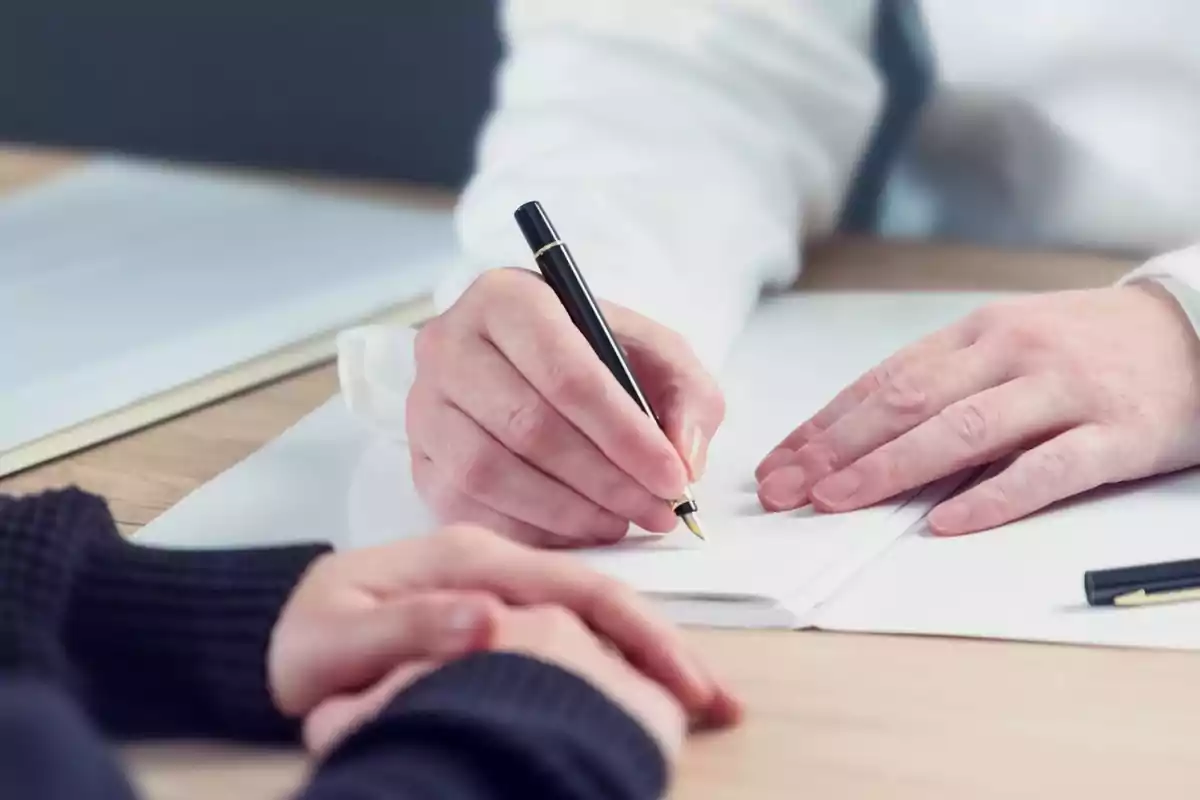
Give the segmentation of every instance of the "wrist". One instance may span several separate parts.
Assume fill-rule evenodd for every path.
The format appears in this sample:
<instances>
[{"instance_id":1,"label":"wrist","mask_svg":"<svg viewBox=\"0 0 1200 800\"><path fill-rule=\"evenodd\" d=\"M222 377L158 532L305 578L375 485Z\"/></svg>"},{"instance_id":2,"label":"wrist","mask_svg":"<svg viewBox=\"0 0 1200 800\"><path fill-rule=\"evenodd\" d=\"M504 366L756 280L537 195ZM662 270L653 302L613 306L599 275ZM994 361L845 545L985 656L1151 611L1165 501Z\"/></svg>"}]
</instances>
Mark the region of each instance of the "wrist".
<instances>
[{"instance_id":1,"label":"wrist","mask_svg":"<svg viewBox=\"0 0 1200 800\"><path fill-rule=\"evenodd\" d=\"M0 498L0 640L0 667L62 683L71 679L64 636L72 598L89 549L94 541L119 536L104 500L75 489L65 489L18 497Z\"/></svg>"},{"instance_id":2,"label":"wrist","mask_svg":"<svg viewBox=\"0 0 1200 800\"><path fill-rule=\"evenodd\" d=\"M322 545L220 550L179 550L144 546L117 540L92 549L80 577L68 625L68 638L76 661L87 675L97 713L111 719L113 727L138 735L143 723L125 721L125 707L155 705L163 718L154 723L189 734L254 739L295 739L299 727L277 711L269 686L267 648L277 620L300 575L328 548Z\"/></svg>"},{"instance_id":3,"label":"wrist","mask_svg":"<svg viewBox=\"0 0 1200 800\"><path fill-rule=\"evenodd\" d=\"M570 671L528 656L511 653L490 652L474 654L451 662L421 678L395 696L374 720L347 736L328 758L332 763L364 750L379 750L407 736L428 742L443 741L448 748L483 751L488 761L503 765L508 776L534 771L547 780L569 780L573 786L594 781L594 796L640 798L661 796L669 779L669 762L657 741L637 720L588 681ZM564 763L572 764L571 775L556 774ZM577 796L571 792L549 792L550 796Z\"/></svg>"}]
</instances>

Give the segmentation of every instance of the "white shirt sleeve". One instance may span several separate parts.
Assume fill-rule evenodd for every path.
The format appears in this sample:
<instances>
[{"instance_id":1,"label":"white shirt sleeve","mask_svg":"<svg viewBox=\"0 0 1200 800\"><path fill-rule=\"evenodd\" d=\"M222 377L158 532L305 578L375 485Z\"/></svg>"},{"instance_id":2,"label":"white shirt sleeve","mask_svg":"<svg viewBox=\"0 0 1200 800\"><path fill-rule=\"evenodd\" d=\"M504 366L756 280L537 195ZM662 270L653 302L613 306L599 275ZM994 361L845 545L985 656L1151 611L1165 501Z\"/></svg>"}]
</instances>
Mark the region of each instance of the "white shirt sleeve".
<instances>
[{"instance_id":1,"label":"white shirt sleeve","mask_svg":"<svg viewBox=\"0 0 1200 800\"><path fill-rule=\"evenodd\" d=\"M1195 331L1200 335L1200 243L1190 247L1160 255L1147 261L1121 278L1118 285L1149 281L1153 281L1159 284L1171 294L1187 316Z\"/></svg>"},{"instance_id":2,"label":"white shirt sleeve","mask_svg":"<svg viewBox=\"0 0 1200 800\"><path fill-rule=\"evenodd\" d=\"M682 333L711 368L719 365L765 286L788 284L797 277L803 238L830 232L880 109L882 86L867 56L874 0L508 0L502 21L507 53L498 75L495 103L479 142L476 168L457 209L457 225L467 264L446 279L434 299L444 309L486 268L535 265L511 215L524 201L539 200L574 254L596 295L632 308Z\"/></svg>"}]
</instances>

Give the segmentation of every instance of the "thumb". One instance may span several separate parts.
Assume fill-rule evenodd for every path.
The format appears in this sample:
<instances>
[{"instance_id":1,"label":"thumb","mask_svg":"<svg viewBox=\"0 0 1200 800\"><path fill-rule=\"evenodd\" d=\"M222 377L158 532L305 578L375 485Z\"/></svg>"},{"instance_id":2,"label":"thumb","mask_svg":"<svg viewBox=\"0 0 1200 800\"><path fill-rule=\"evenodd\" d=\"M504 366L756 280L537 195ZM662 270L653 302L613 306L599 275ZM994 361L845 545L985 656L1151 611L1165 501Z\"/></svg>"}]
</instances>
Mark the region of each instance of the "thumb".
<instances>
[{"instance_id":1,"label":"thumb","mask_svg":"<svg viewBox=\"0 0 1200 800\"><path fill-rule=\"evenodd\" d=\"M658 412L665 431L687 467L691 481L697 481L705 472L709 444L724 418L724 402L719 390L713 392L703 386L690 389L675 387L666 394L668 398L657 406L663 410Z\"/></svg>"},{"instance_id":2,"label":"thumb","mask_svg":"<svg viewBox=\"0 0 1200 800\"><path fill-rule=\"evenodd\" d=\"M377 681L400 664L417 659L449 659L488 645L500 604L492 596L485 593L431 592L399 598L358 614L333 617L324 622L309 624L295 635L291 646L278 652L274 673L277 677L275 696L289 699L283 712L297 715L306 713L324 700L338 694L356 691Z\"/></svg>"},{"instance_id":3,"label":"thumb","mask_svg":"<svg viewBox=\"0 0 1200 800\"><path fill-rule=\"evenodd\" d=\"M611 314L617 321L618 336L629 358L630 364L666 434L687 468L691 481L697 480L704 472L709 444L725 417L725 402L723 393L715 379L706 369L686 340L676 332L618 306Z\"/></svg>"}]
</instances>

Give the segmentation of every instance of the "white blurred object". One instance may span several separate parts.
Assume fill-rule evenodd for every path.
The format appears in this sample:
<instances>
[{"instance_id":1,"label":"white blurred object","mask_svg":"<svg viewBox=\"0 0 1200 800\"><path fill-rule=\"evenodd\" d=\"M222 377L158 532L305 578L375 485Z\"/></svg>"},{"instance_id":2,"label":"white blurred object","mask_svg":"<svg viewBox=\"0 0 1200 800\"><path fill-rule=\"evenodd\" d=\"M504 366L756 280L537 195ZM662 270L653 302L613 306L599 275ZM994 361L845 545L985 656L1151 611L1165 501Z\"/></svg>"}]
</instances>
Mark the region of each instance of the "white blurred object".
<instances>
[{"instance_id":1,"label":"white blurred object","mask_svg":"<svg viewBox=\"0 0 1200 800\"><path fill-rule=\"evenodd\" d=\"M405 417L406 399L415 377L414 347L416 331L410 327L381 324L364 326L342 332L337 340L339 382L344 401L351 412L381 434L395 441L406 442Z\"/></svg>"},{"instance_id":2,"label":"white blurred object","mask_svg":"<svg viewBox=\"0 0 1200 800\"><path fill-rule=\"evenodd\" d=\"M336 332L419 304L459 256L449 211L339 195L290 185L123 159L101 159L0 200L0 474L33 464L32 448L50 458L63 452L38 445L64 432L88 426L153 398L220 378L230 392L246 388L229 374L251 362L307 342L303 357L292 358L283 368L297 369L332 355ZM194 392L201 403L216 397ZM81 435L80 446L95 442ZM268 370L261 379L279 377Z\"/></svg>"}]
</instances>

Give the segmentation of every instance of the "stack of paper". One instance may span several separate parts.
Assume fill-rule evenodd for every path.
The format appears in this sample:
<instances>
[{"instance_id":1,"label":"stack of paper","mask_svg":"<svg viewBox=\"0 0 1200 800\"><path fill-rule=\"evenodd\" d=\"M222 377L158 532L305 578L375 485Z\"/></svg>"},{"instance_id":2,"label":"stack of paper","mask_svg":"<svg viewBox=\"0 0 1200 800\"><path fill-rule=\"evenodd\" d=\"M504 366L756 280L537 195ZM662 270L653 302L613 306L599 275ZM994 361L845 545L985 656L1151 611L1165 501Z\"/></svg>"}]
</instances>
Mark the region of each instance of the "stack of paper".
<instances>
[{"instance_id":1,"label":"stack of paper","mask_svg":"<svg viewBox=\"0 0 1200 800\"><path fill-rule=\"evenodd\" d=\"M389 316L410 320L426 310L420 300L457 255L449 213L144 163L110 159L94 162L0 201L0 450L1 475L331 356L335 331L370 317ZM157 405L121 415L154 397Z\"/></svg>"}]
</instances>

